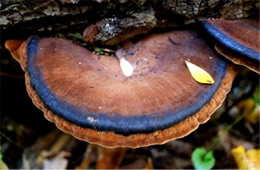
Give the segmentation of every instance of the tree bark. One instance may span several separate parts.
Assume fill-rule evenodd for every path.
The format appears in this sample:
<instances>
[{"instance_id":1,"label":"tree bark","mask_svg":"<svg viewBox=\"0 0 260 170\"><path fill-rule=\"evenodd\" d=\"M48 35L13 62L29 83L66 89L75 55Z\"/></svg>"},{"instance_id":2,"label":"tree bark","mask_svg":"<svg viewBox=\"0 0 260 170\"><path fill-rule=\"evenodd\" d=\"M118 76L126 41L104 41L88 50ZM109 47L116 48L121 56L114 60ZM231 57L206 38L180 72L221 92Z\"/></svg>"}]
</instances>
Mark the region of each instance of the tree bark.
<instances>
[{"instance_id":1,"label":"tree bark","mask_svg":"<svg viewBox=\"0 0 260 170\"><path fill-rule=\"evenodd\" d=\"M199 17L214 18L219 18L219 17L231 19L240 18L244 18L252 16L258 16L259 6L258 0L120 0L116 1L106 0L0 0L0 25L3 30L14 28L18 28L28 30L46 31L53 30L61 30L69 27L81 25L87 26L86 25L104 17L119 16L123 16L126 11L134 11L143 7L144 6L151 6L155 12L155 15L160 18L168 17L179 18L186 24L195 22L195 19Z\"/></svg>"}]
</instances>

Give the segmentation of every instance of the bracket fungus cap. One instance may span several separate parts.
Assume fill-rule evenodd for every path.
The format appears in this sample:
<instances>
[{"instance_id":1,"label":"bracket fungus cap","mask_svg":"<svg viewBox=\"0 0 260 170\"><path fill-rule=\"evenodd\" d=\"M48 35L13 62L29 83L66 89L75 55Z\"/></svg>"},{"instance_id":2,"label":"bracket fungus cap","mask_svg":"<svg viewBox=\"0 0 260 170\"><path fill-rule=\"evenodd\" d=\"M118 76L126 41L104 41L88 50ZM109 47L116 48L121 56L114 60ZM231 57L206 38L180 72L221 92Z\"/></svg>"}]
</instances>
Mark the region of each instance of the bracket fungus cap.
<instances>
[{"instance_id":1,"label":"bracket fungus cap","mask_svg":"<svg viewBox=\"0 0 260 170\"><path fill-rule=\"evenodd\" d=\"M245 66L250 69L260 74L260 41L259 37L260 33L259 20L257 19L243 19L235 20L213 19L201 20L202 25L209 35L213 37L213 38L217 43L215 49L221 54L235 63L241 65Z\"/></svg>"},{"instance_id":2,"label":"bracket fungus cap","mask_svg":"<svg viewBox=\"0 0 260 170\"><path fill-rule=\"evenodd\" d=\"M55 38L43 38L31 37L26 42L26 57L22 57L20 63L25 70L26 84L27 90L34 104L43 111L46 118L50 121L55 123L58 128L82 140L108 147L138 147L164 143L171 140L185 136L197 128L199 124L207 121L211 115L222 103L230 89L237 70L215 54L198 34L192 31L174 31L166 33L150 35L134 43L130 43L118 50L116 54L127 59L135 68L131 77L126 77L121 72L118 59L111 56L99 56L67 40ZM214 85L202 85L193 80L185 64L185 59L203 68L213 76L215 81Z\"/></svg>"}]
</instances>

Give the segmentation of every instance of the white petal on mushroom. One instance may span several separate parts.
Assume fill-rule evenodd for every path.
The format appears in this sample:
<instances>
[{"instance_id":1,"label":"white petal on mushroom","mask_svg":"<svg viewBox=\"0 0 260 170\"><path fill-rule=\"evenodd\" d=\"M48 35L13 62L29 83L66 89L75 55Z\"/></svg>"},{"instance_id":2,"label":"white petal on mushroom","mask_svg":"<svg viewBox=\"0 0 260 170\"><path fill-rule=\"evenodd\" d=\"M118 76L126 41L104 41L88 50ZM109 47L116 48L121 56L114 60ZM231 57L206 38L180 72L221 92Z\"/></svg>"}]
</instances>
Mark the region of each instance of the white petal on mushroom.
<instances>
[{"instance_id":1,"label":"white petal on mushroom","mask_svg":"<svg viewBox=\"0 0 260 170\"><path fill-rule=\"evenodd\" d=\"M120 58L120 66L122 71L124 75L128 77L131 76L134 70L134 67L124 58Z\"/></svg>"}]
</instances>

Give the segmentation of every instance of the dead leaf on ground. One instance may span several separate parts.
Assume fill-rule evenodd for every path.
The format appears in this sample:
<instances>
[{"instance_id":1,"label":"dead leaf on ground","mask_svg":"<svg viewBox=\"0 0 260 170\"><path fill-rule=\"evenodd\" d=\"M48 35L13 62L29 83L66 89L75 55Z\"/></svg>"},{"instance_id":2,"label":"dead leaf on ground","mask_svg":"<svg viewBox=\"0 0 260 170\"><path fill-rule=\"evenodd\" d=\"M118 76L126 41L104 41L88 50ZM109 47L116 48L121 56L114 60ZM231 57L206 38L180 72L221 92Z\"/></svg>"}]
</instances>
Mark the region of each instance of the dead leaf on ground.
<instances>
[{"instance_id":1,"label":"dead leaf on ground","mask_svg":"<svg viewBox=\"0 0 260 170\"><path fill-rule=\"evenodd\" d=\"M249 169L251 170L260 169L260 149L251 149L247 151L244 150L246 149L242 146L240 146L236 147L238 148L232 149L232 153L236 163L238 167L238 169Z\"/></svg>"},{"instance_id":2,"label":"dead leaf on ground","mask_svg":"<svg viewBox=\"0 0 260 170\"><path fill-rule=\"evenodd\" d=\"M9 169L7 165L1 160L0 161L0 169L3 170L8 170Z\"/></svg>"},{"instance_id":3,"label":"dead leaf on ground","mask_svg":"<svg viewBox=\"0 0 260 170\"><path fill-rule=\"evenodd\" d=\"M47 169L46 170L50 169L54 169L65 170L67 168L68 164L68 159L64 158L67 157L71 156L69 155L71 154L63 151L61 152L56 156L52 159L46 159L44 160L43 169Z\"/></svg>"},{"instance_id":4,"label":"dead leaf on ground","mask_svg":"<svg viewBox=\"0 0 260 170\"><path fill-rule=\"evenodd\" d=\"M144 170L153 170L154 168L153 163L151 158L149 157L146 164L144 168Z\"/></svg>"}]
</instances>

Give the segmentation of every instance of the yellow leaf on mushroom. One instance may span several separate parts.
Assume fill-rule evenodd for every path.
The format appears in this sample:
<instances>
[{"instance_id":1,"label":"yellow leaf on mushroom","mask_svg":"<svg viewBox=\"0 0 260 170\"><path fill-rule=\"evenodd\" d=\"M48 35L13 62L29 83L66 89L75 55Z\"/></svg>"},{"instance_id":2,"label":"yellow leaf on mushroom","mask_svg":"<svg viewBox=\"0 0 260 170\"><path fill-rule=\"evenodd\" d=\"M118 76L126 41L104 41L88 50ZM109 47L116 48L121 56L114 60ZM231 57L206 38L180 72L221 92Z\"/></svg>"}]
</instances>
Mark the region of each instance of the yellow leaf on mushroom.
<instances>
[{"instance_id":1,"label":"yellow leaf on mushroom","mask_svg":"<svg viewBox=\"0 0 260 170\"><path fill-rule=\"evenodd\" d=\"M214 80L209 73L204 70L196 65L188 61L185 61L188 68L193 78L198 82L204 84L214 84Z\"/></svg>"}]
</instances>

